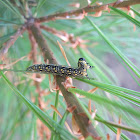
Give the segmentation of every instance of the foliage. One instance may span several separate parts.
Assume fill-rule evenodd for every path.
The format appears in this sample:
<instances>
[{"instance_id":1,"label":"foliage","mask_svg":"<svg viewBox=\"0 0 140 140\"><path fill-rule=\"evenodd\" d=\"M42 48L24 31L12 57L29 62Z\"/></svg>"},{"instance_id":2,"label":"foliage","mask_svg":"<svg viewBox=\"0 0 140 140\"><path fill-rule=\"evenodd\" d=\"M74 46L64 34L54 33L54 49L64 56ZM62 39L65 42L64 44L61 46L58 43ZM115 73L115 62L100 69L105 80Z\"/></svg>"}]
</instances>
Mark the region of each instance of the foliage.
<instances>
[{"instance_id":1,"label":"foliage","mask_svg":"<svg viewBox=\"0 0 140 140\"><path fill-rule=\"evenodd\" d=\"M108 1L110 12L103 10L100 17L101 9L90 11L86 2L82 0L78 1L64 1L54 0L49 1L41 0L32 1L8 0L0 0L0 29L1 27L0 38L0 68L13 69L13 71L5 72L0 71L0 100L1 104L0 109L0 121L1 125L0 130L0 137L2 140L9 139L38 139L38 137L41 139L76 139L79 137L73 133L68 126L76 127L73 123L74 116L78 118L82 117L88 119L92 126L96 125L97 120L98 124L95 129L97 135L105 139L109 133L110 140L120 136L123 139L139 139L140 131L139 121L140 109L140 90L139 85L140 72L139 67L140 63L139 54L140 50L139 45L139 30L140 25L139 18L139 6L135 5L131 7L131 15L127 13L129 8L125 11L112 4L115 1ZM52 90L50 83L54 77L46 74L30 73L26 73L26 68L34 63L46 63L47 59L51 62L55 62L46 55L47 53L51 55L53 51L53 56L60 65L68 65L58 45L57 41L60 42L72 67L77 67L77 60L83 56L90 65L94 66L94 69L88 70L89 76L95 80L82 79L74 78L74 84L69 87L69 83L64 87L66 91L72 93L68 95L62 90ZM122 87L120 75L122 70L130 76L123 79L126 84ZM40 45L40 43L47 46L50 50L44 54ZM113 66L121 68L116 71L111 68L112 63L111 59L118 63ZM74 5L77 2L84 10L78 11ZM40 32L33 33L33 26L38 28ZM131 82L138 88L125 86ZM82 108L83 112L79 112L75 115L75 110ZM111 56L108 66L105 59ZM97 4L95 0L91 2L93 7ZM44 37L46 44L39 41ZM91 116L96 112L95 119ZM80 98L77 94L84 96L84 98ZM77 10L73 16L71 13ZM86 126L83 125L83 129L87 129ZM92 88L94 93L89 92ZM135 14L135 18L133 18L133 11ZM69 11L67 14L60 14ZM121 119L121 123L117 122ZM118 133L121 129L122 133ZM17 72L19 70L24 72ZM83 136L88 137L83 134L81 130ZM67 104L63 101L66 100Z\"/></svg>"}]
</instances>

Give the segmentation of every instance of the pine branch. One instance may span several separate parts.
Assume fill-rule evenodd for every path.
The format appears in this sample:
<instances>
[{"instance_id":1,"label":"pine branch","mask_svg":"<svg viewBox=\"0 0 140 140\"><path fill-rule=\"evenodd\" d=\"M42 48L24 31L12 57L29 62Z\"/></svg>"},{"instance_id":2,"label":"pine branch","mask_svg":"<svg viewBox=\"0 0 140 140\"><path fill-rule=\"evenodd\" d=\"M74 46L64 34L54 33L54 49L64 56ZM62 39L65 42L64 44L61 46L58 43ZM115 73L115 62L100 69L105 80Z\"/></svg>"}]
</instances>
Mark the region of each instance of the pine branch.
<instances>
[{"instance_id":1,"label":"pine branch","mask_svg":"<svg viewBox=\"0 0 140 140\"><path fill-rule=\"evenodd\" d=\"M129 1L124 1L120 2L110 3L103 5L89 6L89 5L85 7L80 9L67 12L61 13L59 13L43 17L37 18L34 20L39 23L43 22L47 22L51 20L55 20L57 19L64 18L66 19L71 16L79 16L81 14L92 12L97 12L105 10L107 10L109 6L111 6L117 8L122 8L126 7L127 8L132 5L140 4L140 0L127 0Z\"/></svg>"},{"instance_id":2,"label":"pine branch","mask_svg":"<svg viewBox=\"0 0 140 140\"><path fill-rule=\"evenodd\" d=\"M56 81L67 103L68 108L71 108L76 107L72 112L77 123L80 129L80 130L84 137L88 137L89 135L93 137L95 139L100 139L100 138L96 132L94 127L90 122L89 124L89 119L87 115L85 113L83 109L77 100L72 93L67 91L67 90L62 83L65 82L65 78L60 76L56 76ZM35 39L39 46L42 53L43 53L44 59L46 61L48 59L50 63L55 64L57 64L57 62L47 44L45 39L42 34L39 25L34 23L28 27L28 30L32 30L31 31ZM80 115L81 113L86 115L83 115L85 116Z\"/></svg>"}]
</instances>

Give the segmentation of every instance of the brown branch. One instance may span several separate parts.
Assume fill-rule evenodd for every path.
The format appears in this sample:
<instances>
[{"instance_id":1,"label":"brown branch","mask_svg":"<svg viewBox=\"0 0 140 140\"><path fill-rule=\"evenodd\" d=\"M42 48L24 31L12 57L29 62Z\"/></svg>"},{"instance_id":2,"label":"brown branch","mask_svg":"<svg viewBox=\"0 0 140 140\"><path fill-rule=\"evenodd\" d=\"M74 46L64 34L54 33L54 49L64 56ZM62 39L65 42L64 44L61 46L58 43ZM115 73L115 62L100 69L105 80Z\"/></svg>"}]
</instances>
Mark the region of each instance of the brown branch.
<instances>
[{"instance_id":1,"label":"brown branch","mask_svg":"<svg viewBox=\"0 0 140 140\"><path fill-rule=\"evenodd\" d=\"M66 90L62 83L64 82L63 78L59 76L57 78L57 83L60 88L65 99L67 103L67 105L70 109L71 108L75 106L76 106L76 108L73 112L73 114L77 124L78 124L79 127L81 132L85 138L89 136L91 136L95 139L100 139L100 138L97 133L94 127L90 122L89 124L89 119L87 115L85 113L83 109L75 97L72 93L67 91L67 88ZM84 116L80 114L84 113L85 114Z\"/></svg>"},{"instance_id":2,"label":"brown branch","mask_svg":"<svg viewBox=\"0 0 140 140\"><path fill-rule=\"evenodd\" d=\"M66 101L69 108L72 107L76 106L76 108L73 112L73 114L83 136L86 137L90 135L91 136L95 139L100 139L100 138L96 132L93 125L90 122L89 124L89 119L87 115L85 114L84 116L79 114L84 113L84 111L83 109L75 97L72 93L67 91L67 90L62 83L65 81L65 78L60 76L56 76L56 81ZM44 57L44 61L45 60L49 59L49 62L53 64L57 64L57 62L47 44L46 41L43 36L41 32L41 30L37 24L31 24L28 29L31 30L34 37L39 46L41 51L42 51Z\"/></svg>"},{"instance_id":3,"label":"brown branch","mask_svg":"<svg viewBox=\"0 0 140 140\"><path fill-rule=\"evenodd\" d=\"M9 49L15 42L18 38L18 37L22 35L26 29L26 25L23 25L22 27L18 29L16 33L12 36L10 37L11 39L10 40L6 42L6 44L1 50L0 54L0 58L3 58L6 53L7 53Z\"/></svg>"},{"instance_id":4,"label":"brown branch","mask_svg":"<svg viewBox=\"0 0 140 140\"><path fill-rule=\"evenodd\" d=\"M80 9L67 12L61 13L59 13L43 17L41 17L34 20L39 23L43 22L47 22L51 20L55 20L61 18L69 19L68 18L68 17L73 16L77 16L84 13L84 12L86 13L93 12L97 12L105 10L107 10L108 6L112 6L116 8L120 8L127 7L133 5L140 4L140 0L127 0L129 1L125 1L116 3L109 3L104 5L88 6L85 7Z\"/></svg>"},{"instance_id":5,"label":"brown branch","mask_svg":"<svg viewBox=\"0 0 140 140\"><path fill-rule=\"evenodd\" d=\"M117 4L115 4L115 5L114 4L112 5L112 4L110 6L116 7L115 8L123 8L123 7L127 7L132 5L140 4L140 0L128 0L128 1L124 1ZM114 6L113 5L114 5Z\"/></svg>"}]
</instances>

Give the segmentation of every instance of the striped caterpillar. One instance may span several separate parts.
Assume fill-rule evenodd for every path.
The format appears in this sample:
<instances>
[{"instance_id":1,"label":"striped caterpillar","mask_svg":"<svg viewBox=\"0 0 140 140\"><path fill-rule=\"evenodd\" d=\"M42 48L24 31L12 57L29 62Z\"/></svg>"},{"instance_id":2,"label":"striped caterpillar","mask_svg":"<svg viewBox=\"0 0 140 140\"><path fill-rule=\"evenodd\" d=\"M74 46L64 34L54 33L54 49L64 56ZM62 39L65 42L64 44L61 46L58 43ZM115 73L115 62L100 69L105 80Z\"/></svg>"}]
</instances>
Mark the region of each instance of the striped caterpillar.
<instances>
[{"instance_id":1,"label":"striped caterpillar","mask_svg":"<svg viewBox=\"0 0 140 140\"><path fill-rule=\"evenodd\" d=\"M52 64L46 65L48 64L41 64L33 65L27 68L27 71L39 72L43 72L44 73L58 75L63 76L67 77L65 76L74 77L80 77L78 78L83 77L81 78L86 77L89 79L87 72L87 69L92 68L94 67L92 66L90 66L86 61L84 58L79 58L78 63L78 67L76 68L69 67L61 65L56 65Z\"/></svg>"}]
</instances>

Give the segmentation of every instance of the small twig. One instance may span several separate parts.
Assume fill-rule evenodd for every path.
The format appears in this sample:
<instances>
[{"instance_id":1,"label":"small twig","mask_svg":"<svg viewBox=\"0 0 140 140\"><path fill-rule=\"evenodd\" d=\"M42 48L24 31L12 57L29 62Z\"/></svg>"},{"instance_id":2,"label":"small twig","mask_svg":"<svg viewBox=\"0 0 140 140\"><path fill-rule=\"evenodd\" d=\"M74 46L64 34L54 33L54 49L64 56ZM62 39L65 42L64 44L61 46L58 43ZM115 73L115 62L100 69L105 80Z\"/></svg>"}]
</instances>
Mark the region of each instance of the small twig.
<instances>
[{"instance_id":1,"label":"small twig","mask_svg":"<svg viewBox=\"0 0 140 140\"><path fill-rule=\"evenodd\" d=\"M18 62L22 60L28 56L24 56L11 63L6 65L5 67L4 65L4 69L8 68L12 66Z\"/></svg>"},{"instance_id":2,"label":"small twig","mask_svg":"<svg viewBox=\"0 0 140 140\"><path fill-rule=\"evenodd\" d=\"M6 53L7 53L9 49L15 42L18 38L18 37L22 35L26 29L26 25L23 25L22 27L18 29L16 33L12 36L11 35L11 39L10 40L6 42L6 44L2 49L0 53L0 57L3 58Z\"/></svg>"},{"instance_id":3,"label":"small twig","mask_svg":"<svg viewBox=\"0 0 140 140\"><path fill-rule=\"evenodd\" d=\"M61 120L63 116L61 114L57 109L55 106L51 105L51 108L60 116ZM73 133L68 123L65 121L65 124L70 133L73 134Z\"/></svg>"},{"instance_id":4,"label":"small twig","mask_svg":"<svg viewBox=\"0 0 140 140\"><path fill-rule=\"evenodd\" d=\"M64 31L59 31L53 28L48 27L43 25L40 25L40 28L45 30L46 31L51 33L55 35L65 42L70 42L70 46L74 48L76 48L78 46L85 46L83 45L82 44L87 41L82 40L80 37L76 37L72 34L69 34Z\"/></svg>"},{"instance_id":5,"label":"small twig","mask_svg":"<svg viewBox=\"0 0 140 140\"><path fill-rule=\"evenodd\" d=\"M46 31L51 33L55 35L61 39L66 42L68 42L69 37L68 33L67 33L63 31L59 31L53 28L47 27L49 26L40 25L40 28L45 30Z\"/></svg>"},{"instance_id":6,"label":"small twig","mask_svg":"<svg viewBox=\"0 0 140 140\"><path fill-rule=\"evenodd\" d=\"M109 5L112 6L116 8L120 8L127 7L133 5L140 4L140 0L128 0L126 1L118 2L118 3L114 5L114 3L112 4Z\"/></svg>"},{"instance_id":7,"label":"small twig","mask_svg":"<svg viewBox=\"0 0 140 140\"><path fill-rule=\"evenodd\" d=\"M58 44L63 56L64 56L65 59L69 67L70 66L71 66L68 60L65 52L63 48L59 42L58 40L57 42Z\"/></svg>"},{"instance_id":8,"label":"small twig","mask_svg":"<svg viewBox=\"0 0 140 140\"><path fill-rule=\"evenodd\" d=\"M117 132L116 140L120 140L121 132L121 128L119 128L118 127ZM119 117L119 119L118 124L121 125L121 117Z\"/></svg>"},{"instance_id":9,"label":"small twig","mask_svg":"<svg viewBox=\"0 0 140 140\"><path fill-rule=\"evenodd\" d=\"M80 9L67 12L61 13L59 13L43 17L41 17L34 20L39 23L43 22L47 22L51 20L55 20L60 18L64 18L67 19L71 16L77 16L81 14L83 14L83 12L87 13L92 12L97 12L105 10L107 10L108 6L112 6L116 8L120 8L127 7L133 5L140 4L140 0L130 0L126 1L123 1L119 3L109 3L104 5L90 6L89 5L85 7Z\"/></svg>"}]
</instances>

